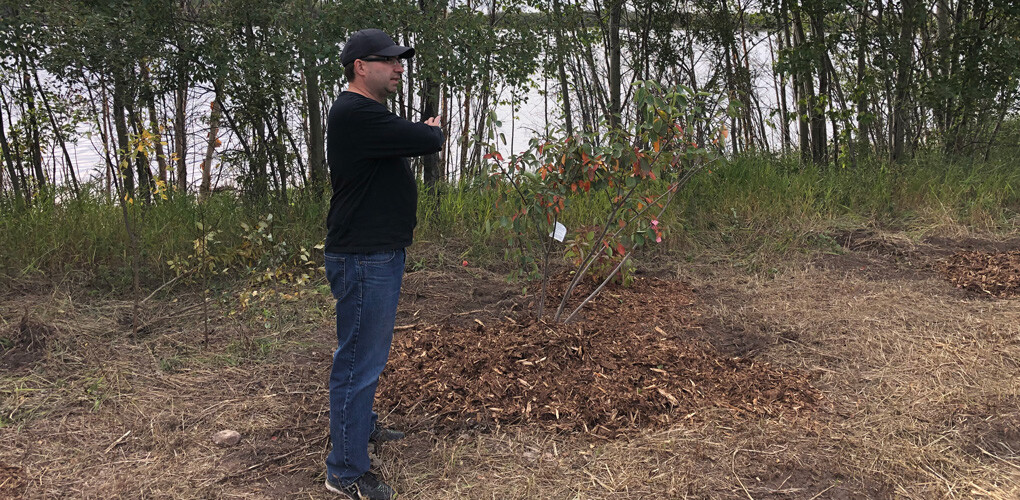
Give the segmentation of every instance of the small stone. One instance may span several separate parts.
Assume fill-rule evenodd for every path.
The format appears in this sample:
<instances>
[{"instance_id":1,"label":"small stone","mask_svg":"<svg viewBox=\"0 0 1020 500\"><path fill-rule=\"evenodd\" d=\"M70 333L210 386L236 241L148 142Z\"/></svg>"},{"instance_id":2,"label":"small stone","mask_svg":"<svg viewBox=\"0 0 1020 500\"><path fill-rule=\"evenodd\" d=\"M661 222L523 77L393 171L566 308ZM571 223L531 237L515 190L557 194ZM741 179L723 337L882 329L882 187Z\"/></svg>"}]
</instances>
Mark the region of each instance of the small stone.
<instances>
[{"instance_id":1,"label":"small stone","mask_svg":"<svg viewBox=\"0 0 1020 500\"><path fill-rule=\"evenodd\" d=\"M226 446L233 446L239 443L241 439L241 435L236 431L227 429L229 430L223 430L215 434L212 439L217 445Z\"/></svg>"}]
</instances>

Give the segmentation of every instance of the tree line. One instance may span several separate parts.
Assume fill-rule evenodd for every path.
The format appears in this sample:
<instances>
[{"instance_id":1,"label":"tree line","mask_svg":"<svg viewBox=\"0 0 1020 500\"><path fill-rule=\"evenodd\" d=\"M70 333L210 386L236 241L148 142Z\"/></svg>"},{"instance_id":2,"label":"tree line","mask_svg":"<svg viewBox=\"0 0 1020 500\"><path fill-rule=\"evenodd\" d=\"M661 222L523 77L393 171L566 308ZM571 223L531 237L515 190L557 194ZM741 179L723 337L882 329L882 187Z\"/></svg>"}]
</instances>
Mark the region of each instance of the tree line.
<instances>
[{"instance_id":1,"label":"tree line","mask_svg":"<svg viewBox=\"0 0 1020 500\"><path fill-rule=\"evenodd\" d=\"M496 136L492 112L499 104L512 106L530 91L542 95L544 134L565 136L610 130L645 116L633 100L634 81L651 80L725 98L705 101L729 106L729 153L795 154L817 167L853 167L865 157L901 161L926 148L954 156L987 156L1017 108L1020 70L1020 5L1010 0L441 0L394 1L246 0L111 1L52 0L30 3L0 0L0 198L9 206L32 206L93 190L113 199L152 201L158 193L209 195L220 164L234 185L248 196L286 198L295 187L320 187L327 183L323 125L330 103L346 85L338 59L345 39L358 28L379 27L421 55L408 63L403 84L391 107L412 120L441 113L448 128L448 147L416 164L427 185L487 174L484 156ZM106 176L89 184L70 153L78 141L97 143ZM201 164L199 179L188 177L191 164Z\"/></svg>"}]
</instances>

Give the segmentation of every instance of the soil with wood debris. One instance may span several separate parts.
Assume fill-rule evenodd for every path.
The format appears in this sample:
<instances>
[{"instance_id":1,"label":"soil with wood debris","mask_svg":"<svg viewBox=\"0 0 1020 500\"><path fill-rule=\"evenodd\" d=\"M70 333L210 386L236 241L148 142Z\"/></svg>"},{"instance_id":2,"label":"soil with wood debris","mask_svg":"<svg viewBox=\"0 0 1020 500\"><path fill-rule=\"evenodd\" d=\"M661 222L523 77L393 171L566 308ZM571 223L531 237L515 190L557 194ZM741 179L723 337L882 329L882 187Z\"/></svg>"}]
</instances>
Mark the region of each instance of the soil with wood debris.
<instances>
[{"instance_id":1,"label":"soil with wood debris","mask_svg":"<svg viewBox=\"0 0 1020 500\"><path fill-rule=\"evenodd\" d=\"M692 290L680 282L639 278L632 286L607 289L586 307L584 321L556 324L527 317L519 320L508 317L495 325L476 321L473 327L434 324L398 335L380 387L378 409L398 415L430 416L437 429L489 428L509 424L525 424L605 435L641 428L665 426L679 419L697 419L701 408L721 407L743 416L789 414L812 408L819 401L820 393L811 386L809 374L752 360L725 356L696 335L700 318ZM550 297L552 305L558 304L558 297Z\"/></svg>"},{"instance_id":2,"label":"soil with wood debris","mask_svg":"<svg viewBox=\"0 0 1020 500\"><path fill-rule=\"evenodd\" d=\"M1001 298L1014 297L1020 294L1020 251L998 252L993 253L978 251L963 251L950 256L942 266L941 270L952 283L961 288Z\"/></svg>"}]
</instances>

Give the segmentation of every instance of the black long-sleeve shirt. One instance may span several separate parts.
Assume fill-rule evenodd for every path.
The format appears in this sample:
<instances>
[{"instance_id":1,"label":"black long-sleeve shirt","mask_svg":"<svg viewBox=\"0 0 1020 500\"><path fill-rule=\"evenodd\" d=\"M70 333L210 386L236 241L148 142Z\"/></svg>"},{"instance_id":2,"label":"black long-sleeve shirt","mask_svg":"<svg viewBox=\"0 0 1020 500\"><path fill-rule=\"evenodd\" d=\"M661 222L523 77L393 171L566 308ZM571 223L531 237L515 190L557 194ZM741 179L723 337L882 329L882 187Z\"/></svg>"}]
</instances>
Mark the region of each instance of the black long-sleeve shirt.
<instances>
[{"instance_id":1,"label":"black long-sleeve shirt","mask_svg":"<svg viewBox=\"0 0 1020 500\"><path fill-rule=\"evenodd\" d=\"M439 152L445 138L440 128L405 120L391 112L381 103L357 93L345 91L336 99L329 112L327 126L327 155L333 191L327 223L326 251L333 253L364 253L405 248L411 244L416 223L417 191L415 178L406 157Z\"/></svg>"}]
</instances>

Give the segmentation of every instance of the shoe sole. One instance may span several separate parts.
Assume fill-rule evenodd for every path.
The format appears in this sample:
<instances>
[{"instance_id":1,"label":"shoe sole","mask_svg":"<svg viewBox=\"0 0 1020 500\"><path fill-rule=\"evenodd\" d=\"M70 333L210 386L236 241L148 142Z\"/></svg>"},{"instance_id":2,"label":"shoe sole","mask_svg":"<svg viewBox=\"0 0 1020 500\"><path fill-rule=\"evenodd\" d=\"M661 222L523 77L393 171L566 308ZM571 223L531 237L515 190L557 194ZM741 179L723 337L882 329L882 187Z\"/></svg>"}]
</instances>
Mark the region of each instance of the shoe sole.
<instances>
[{"instance_id":1,"label":"shoe sole","mask_svg":"<svg viewBox=\"0 0 1020 500\"><path fill-rule=\"evenodd\" d=\"M348 498L355 499L351 495L341 489L340 489L332 484L327 480L325 483L325 487L331 492L343 495ZM360 494L359 497L360 499Z\"/></svg>"}]
</instances>

